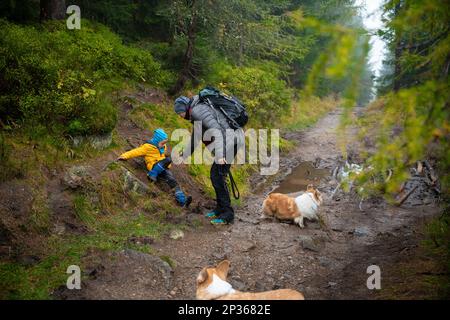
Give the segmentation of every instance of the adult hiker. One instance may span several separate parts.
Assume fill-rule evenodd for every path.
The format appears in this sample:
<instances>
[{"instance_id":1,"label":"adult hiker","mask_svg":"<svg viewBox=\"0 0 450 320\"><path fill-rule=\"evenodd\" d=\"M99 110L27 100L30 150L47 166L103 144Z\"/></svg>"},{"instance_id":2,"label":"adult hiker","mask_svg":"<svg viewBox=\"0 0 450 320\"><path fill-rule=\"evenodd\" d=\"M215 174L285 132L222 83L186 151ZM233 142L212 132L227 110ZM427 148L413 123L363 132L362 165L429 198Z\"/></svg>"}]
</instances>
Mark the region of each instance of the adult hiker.
<instances>
[{"instance_id":1,"label":"adult hiker","mask_svg":"<svg viewBox=\"0 0 450 320\"><path fill-rule=\"evenodd\" d=\"M163 129L156 129L154 131L152 139L143 144L139 147L124 153L117 159L123 161L138 157L144 157L148 171L147 175L150 180L154 182L158 180L165 181L174 192L175 197L178 204L183 207L188 207L192 201L192 197L184 194L175 178L170 170L172 162L171 158L167 154L167 148L168 136Z\"/></svg>"},{"instance_id":2,"label":"adult hiker","mask_svg":"<svg viewBox=\"0 0 450 320\"><path fill-rule=\"evenodd\" d=\"M185 147L181 156L185 159L191 155L201 140L214 155L214 162L211 167L210 174L210 178L216 194L216 206L214 210L205 215L215 225L229 224L234 222L234 211L231 205L230 193L227 184L227 176L230 175L231 182L234 184L230 171L231 164L236 156L237 151L244 141L242 128L248 120L245 108L236 98L224 95L214 88L207 87L191 99L185 96L181 96L175 100L174 108L176 113L183 118L190 121L194 124L194 132L192 133L190 143ZM209 130L217 132L210 141L205 138L205 133ZM227 136L227 129L229 134L230 129L236 134L231 137ZM195 131L200 129L197 125L201 125L201 135L195 133Z\"/></svg>"}]
</instances>

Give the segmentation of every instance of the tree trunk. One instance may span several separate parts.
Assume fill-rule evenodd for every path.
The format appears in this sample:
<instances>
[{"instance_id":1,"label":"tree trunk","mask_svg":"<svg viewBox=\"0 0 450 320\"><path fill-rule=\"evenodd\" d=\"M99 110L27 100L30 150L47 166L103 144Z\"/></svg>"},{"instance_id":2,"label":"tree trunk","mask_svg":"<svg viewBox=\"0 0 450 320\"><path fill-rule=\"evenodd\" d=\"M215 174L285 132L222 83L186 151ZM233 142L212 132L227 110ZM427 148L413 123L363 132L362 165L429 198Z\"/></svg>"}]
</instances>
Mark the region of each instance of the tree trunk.
<instances>
[{"instance_id":1,"label":"tree trunk","mask_svg":"<svg viewBox=\"0 0 450 320\"><path fill-rule=\"evenodd\" d=\"M398 35L398 31L396 31L395 38L394 61L394 69L393 88L394 92L397 92L401 87L402 76L401 73L402 73L400 61L401 56L403 51L402 46L402 37ZM394 9L394 17L398 17L398 16L400 12L402 4L400 0L396 5Z\"/></svg>"},{"instance_id":2,"label":"tree trunk","mask_svg":"<svg viewBox=\"0 0 450 320\"><path fill-rule=\"evenodd\" d=\"M239 36L239 45L238 62L238 66L242 66L243 62L244 50L244 43L242 27L239 30L240 35Z\"/></svg>"},{"instance_id":3,"label":"tree trunk","mask_svg":"<svg viewBox=\"0 0 450 320\"><path fill-rule=\"evenodd\" d=\"M66 15L66 7L65 0L40 0L40 17L41 21L48 20L60 20L65 19Z\"/></svg>"},{"instance_id":4,"label":"tree trunk","mask_svg":"<svg viewBox=\"0 0 450 320\"><path fill-rule=\"evenodd\" d=\"M184 57L184 64L181 72L180 73L176 83L169 91L169 94L174 95L181 91L191 76L191 73L193 65L193 61L195 44L196 36L197 18L195 10L195 1L193 1L192 8L192 18L188 27L188 32L187 36L188 40L187 42L187 46Z\"/></svg>"}]
</instances>

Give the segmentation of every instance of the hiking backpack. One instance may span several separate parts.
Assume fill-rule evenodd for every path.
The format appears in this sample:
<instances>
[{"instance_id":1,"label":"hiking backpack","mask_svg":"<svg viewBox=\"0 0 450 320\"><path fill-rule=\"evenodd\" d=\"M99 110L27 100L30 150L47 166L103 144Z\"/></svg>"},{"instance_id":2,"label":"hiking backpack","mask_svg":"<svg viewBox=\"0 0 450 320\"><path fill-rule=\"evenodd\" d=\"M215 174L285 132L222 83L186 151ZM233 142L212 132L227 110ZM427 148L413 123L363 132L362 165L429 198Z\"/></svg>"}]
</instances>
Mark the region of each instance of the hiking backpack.
<instances>
[{"instance_id":1,"label":"hiking backpack","mask_svg":"<svg viewBox=\"0 0 450 320\"><path fill-rule=\"evenodd\" d=\"M206 103L223 113L227 120L231 128L235 129L242 128L248 123L248 114L245 105L240 102L236 97L229 96L221 92L217 89L212 87L207 87L200 91L199 96L199 102Z\"/></svg>"}]
</instances>

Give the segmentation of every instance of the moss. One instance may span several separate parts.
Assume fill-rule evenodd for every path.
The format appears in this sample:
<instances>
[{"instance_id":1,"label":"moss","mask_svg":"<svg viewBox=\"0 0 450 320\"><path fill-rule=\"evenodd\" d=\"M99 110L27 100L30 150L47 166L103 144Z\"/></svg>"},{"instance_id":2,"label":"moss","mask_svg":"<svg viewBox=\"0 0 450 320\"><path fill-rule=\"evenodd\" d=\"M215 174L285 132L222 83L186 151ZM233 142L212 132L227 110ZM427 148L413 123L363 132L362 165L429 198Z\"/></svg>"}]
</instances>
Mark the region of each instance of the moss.
<instances>
[{"instance_id":1,"label":"moss","mask_svg":"<svg viewBox=\"0 0 450 320\"><path fill-rule=\"evenodd\" d=\"M173 260L170 256L164 255L159 257L164 261L167 262L172 269L175 269L177 265L175 260Z\"/></svg>"}]
</instances>

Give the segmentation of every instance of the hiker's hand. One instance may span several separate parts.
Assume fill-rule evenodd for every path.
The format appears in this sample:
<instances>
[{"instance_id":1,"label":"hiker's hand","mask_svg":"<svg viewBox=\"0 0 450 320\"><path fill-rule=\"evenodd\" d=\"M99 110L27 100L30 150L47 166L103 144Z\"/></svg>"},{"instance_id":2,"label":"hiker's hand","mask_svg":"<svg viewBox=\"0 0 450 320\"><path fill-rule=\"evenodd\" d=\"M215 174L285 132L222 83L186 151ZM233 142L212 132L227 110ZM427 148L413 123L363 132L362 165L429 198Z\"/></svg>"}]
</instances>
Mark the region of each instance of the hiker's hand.
<instances>
[{"instance_id":1,"label":"hiker's hand","mask_svg":"<svg viewBox=\"0 0 450 320\"><path fill-rule=\"evenodd\" d=\"M227 163L227 162L225 158L222 158L218 159L217 163L220 165L228 164Z\"/></svg>"}]
</instances>

